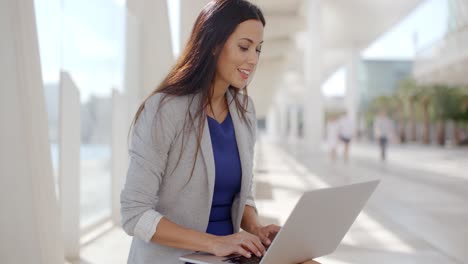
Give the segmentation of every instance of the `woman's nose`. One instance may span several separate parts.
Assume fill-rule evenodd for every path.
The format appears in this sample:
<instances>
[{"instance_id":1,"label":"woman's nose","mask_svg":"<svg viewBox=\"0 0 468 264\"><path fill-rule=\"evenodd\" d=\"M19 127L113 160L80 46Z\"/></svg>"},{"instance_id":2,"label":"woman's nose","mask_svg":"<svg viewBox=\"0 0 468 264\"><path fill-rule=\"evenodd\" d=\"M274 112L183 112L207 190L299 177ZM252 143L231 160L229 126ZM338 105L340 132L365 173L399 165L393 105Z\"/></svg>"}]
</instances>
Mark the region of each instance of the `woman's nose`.
<instances>
[{"instance_id":1,"label":"woman's nose","mask_svg":"<svg viewBox=\"0 0 468 264\"><path fill-rule=\"evenodd\" d=\"M258 51L253 51L255 52L249 52L248 59L248 63L253 65L257 65L259 58L259 53L256 52Z\"/></svg>"}]
</instances>

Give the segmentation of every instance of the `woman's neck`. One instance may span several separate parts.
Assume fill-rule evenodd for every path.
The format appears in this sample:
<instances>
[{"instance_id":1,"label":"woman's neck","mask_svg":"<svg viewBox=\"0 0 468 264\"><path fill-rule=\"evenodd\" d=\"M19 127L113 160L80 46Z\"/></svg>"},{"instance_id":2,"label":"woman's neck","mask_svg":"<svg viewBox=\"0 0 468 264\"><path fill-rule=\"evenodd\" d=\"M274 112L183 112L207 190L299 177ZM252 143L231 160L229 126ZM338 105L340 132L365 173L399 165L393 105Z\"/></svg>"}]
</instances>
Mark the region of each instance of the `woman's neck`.
<instances>
[{"instance_id":1,"label":"woman's neck","mask_svg":"<svg viewBox=\"0 0 468 264\"><path fill-rule=\"evenodd\" d=\"M211 108L209 105L207 111L208 115L212 116L216 118L223 117L228 107L226 98L225 96L228 89L229 85L224 84L222 85L218 83L215 82L214 86L213 84L213 92L210 104L211 104Z\"/></svg>"}]
</instances>

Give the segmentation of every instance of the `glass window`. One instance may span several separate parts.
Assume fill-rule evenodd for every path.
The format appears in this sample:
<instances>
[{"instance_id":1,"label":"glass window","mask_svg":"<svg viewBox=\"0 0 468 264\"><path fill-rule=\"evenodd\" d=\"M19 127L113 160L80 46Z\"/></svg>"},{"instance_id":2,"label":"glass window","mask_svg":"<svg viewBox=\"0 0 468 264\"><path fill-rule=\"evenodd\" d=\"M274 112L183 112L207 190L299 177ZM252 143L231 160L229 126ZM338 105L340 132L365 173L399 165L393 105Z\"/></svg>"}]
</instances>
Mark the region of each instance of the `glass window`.
<instances>
[{"instance_id":1,"label":"glass window","mask_svg":"<svg viewBox=\"0 0 468 264\"><path fill-rule=\"evenodd\" d=\"M80 220L82 229L110 216L111 210L111 153L112 89L122 90L123 85L125 17L125 1L117 0L86 1L80 0L35 0L42 67L49 120L50 138L55 174L57 176L58 158L59 91L59 81L60 71L68 72L80 92L81 120L76 120L81 123L81 146L80 187Z\"/></svg>"},{"instance_id":2,"label":"glass window","mask_svg":"<svg viewBox=\"0 0 468 264\"><path fill-rule=\"evenodd\" d=\"M56 194L59 194L58 168L59 154L58 142L59 128L59 84L61 56L61 7L60 0L35 0L36 20L40 53L42 75L44 88L44 92L48 117L49 137L55 182L56 190Z\"/></svg>"}]
</instances>

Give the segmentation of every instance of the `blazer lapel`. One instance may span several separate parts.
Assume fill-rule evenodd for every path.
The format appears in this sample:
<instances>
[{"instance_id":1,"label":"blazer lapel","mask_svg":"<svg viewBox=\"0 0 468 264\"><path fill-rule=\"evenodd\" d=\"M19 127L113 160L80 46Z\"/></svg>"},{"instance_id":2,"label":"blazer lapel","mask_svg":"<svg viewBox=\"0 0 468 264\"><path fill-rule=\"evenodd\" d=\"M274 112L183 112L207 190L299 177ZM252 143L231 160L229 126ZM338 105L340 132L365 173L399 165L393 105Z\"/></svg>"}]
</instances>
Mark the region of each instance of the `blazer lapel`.
<instances>
[{"instance_id":1,"label":"blazer lapel","mask_svg":"<svg viewBox=\"0 0 468 264\"><path fill-rule=\"evenodd\" d=\"M205 122L203 133L201 141L201 150L207 170L207 176L209 195L209 204L211 207L214 192L215 178L215 164L212 146L210 133L208 124L207 120L203 121Z\"/></svg>"},{"instance_id":2,"label":"blazer lapel","mask_svg":"<svg viewBox=\"0 0 468 264\"><path fill-rule=\"evenodd\" d=\"M233 96L229 90L227 92L227 96L229 107L230 114L233 122L238 149L241 164L242 174L242 179L240 196L245 198L247 189L251 180L251 175L248 168L250 163L250 155L248 155L249 150L248 141L247 143L248 136L246 132L245 125L246 125L239 115Z\"/></svg>"},{"instance_id":3,"label":"blazer lapel","mask_svg":"<svg viewBox=\"0 0 468 264\"><path fill-rule=\"evenodd\" d=\"M208 199L210 208L211 207L214 190L215 180L215 165L211 139L208 122L206 117L204 121L204 126L201 139L200 146L201 153L207 170L207 179L209 195ZM201 99L199 94L196 94L190 108L193 117L196 114L197 108ZM198 121L199 120L195 120L195 129L197 129Z\"/></svg>"}]
</instances>

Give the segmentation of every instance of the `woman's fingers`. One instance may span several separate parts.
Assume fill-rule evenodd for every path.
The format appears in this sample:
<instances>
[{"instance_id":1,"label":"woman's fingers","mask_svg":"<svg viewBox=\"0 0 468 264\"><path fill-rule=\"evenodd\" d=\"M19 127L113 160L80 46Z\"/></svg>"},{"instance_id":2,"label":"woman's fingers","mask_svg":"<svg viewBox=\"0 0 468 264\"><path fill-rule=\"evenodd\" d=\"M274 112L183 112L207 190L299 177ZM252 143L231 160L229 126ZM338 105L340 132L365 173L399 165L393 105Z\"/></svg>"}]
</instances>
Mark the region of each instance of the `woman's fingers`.
<instances>
[{"instance_id":1,"label":"woman's fingers","mask_svg":"<svg viewBox=\"0 0 468 264\"><path fill-rule=\"evenodd\" d=\"M281 227L272 224L267 227L268 233L268 238L270 239L274 239L274 238L279 231L280 231Z\"/></svg>"},{"instance_id":2,"label":"woman's fingers","mask_svg":"<svg viewBox=\"0 0 468 264\"><path fill-rule=\"evenodd\" d=\"M269 246L271 243L270 239L268 237L268 232L266 231L262 232L259 232L259 237L260 239L263 244L264 245Z\"/></svg>"},{"instance_id":3,"label":"woman's fingers","mask_svg":"<svg viewBox=\"0 0 468 264\"><path fill-rule=\"evenodd\" d=\"M257 236L253 235L250 237L252 237L252 241L255 246L260 254L260 256L264 254L266 251L266 250L261 241Z\"/></svg>"},{"instance_id":4,"label":"woman's fingers","mask_svg":"<svg viewBox=\"0 0 468 264\"><path fill-rule=\"evenodd\" d=\"M251 252L260 257L261 255L265 253L265 248L262 244L260 240L257 236L248 233L244 233L245 237L244 235L243 245L247 247Z\"/></svg>"},{"instance_id":5,"label":"woman's fingers","mask_svg":"<svg viewBox=\"0 0 468 264\"><path fill-rule=\"evenodd\" d=\"M237 248L237 253L242 255L243 256L247 258L250 258L251 257L251 253L249 252L240 245L238 245Z\"/></svg>"},{"instance_id":6,"label":"woman's fingers","mask_svg":"<svg viewBox=\"0 0 468 264\"><path fill-rule=\"evenodd\" d=\"M263 244L268 245L272 242L269 239L269 232L267 228L266 227L262 229L259 233L259 237L263 243Z\"/></svg>"},{"instance_id":7,"label":"woman's fingers","mask_svg":"<svg viewBox=\"0 0 468 264\"><path fill-rule=\"evenodd\" d=\"M275 237L278 232L279 232L280 228L279 226L271 224L260 229L258 235L261 240L263 244L268 246L271 244L271 240Z\"/></svg>"},{"instance_id":8,"label":"woman's fingers","mask_svg":"<svg viewBox=\"0 0 468 264\"><path fill-rule=\"evenodd\" d=\"M252 235L254 240L254 242L257 247L262 254L265 254L266 253L266 249L264 245L262 243L261 239L254 235Z\"/></svg>"},{"instance_id":9,"label":"woman's fingers","mask_svg":"<svg viewBox=\"0 0 468 264\"><path fill-rule=\"evenodd\" d=\"M269 232L275 234L279 232L280 228L279 226L272 224L266 227Z\"/></svg>"},{"instance_id":10,"label":"woman's fingers","mask_svg":"<svg viewBox=\"0 0 468 264\"><path fill-rule=\"evenodd\" d=\"M280 231L281 227L277 225L271 224L273 225L270 225L274 232L276 232L276 233Z\"/></svg>"},{"instance_id":11,"label":"woman's fingers","mask_svg":"<svg viewBox=\"0 0 468 264\"><path fill-rule=\"evenodd\" d=\"M242 246L246 247L248 250L259 257L261 256L261 254L259 250L254 244L252 241L247 240L243 242Z\"/></svg>"}]
</instances>

